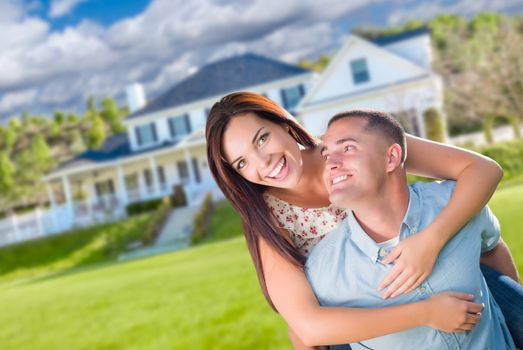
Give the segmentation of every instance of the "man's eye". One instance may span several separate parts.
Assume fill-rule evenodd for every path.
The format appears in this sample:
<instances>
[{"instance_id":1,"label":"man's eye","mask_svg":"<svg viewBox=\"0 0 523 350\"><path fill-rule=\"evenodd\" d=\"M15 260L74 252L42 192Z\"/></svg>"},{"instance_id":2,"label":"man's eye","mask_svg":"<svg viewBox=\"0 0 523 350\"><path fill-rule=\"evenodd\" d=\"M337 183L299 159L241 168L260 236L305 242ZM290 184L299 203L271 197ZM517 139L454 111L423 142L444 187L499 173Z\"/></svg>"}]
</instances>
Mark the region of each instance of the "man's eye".
<instances>
[{"instance_id":1,"label":"man's eye","mask_svg":"<svg viewBox=\"0 0 523 350\"><path fill-rule=\"evenodd\" d=\"M237 169L240 170L244 168L245 166L245 160L240 160L237 165Z\"/></svg>"},{"instance_id":2,"label":"man's eye","mask_svg":"<svg viewBox=\"0 0 523 350\"><path fill-rule=\"evenodd\" d=\"M327 154L323 154L322 156L324 160L328 160L329 159L329 155Z\"/></svg>"},{"instance_id":3,"label":"man's eye","mask_svg":"<svg viewBox=\"0 0 523 350\"><path fill-rule=\"evenodd\" d=\"M259 146L263 145L266 141L268 137L268 133L264 133L266 134L261 135L259 139L258 140L258 146Z\"/></svg>"},{"instance_id":4,"label":"man's eye","mask_svg":"<svg viewBox=\"0 0 523 350\"><path fill-rule=\"evenodd\" d=\"M347 145L346 147L345 145L344 152L346 152L354 149L355 147L351 145Z\"/></svg>"}]
</instances>

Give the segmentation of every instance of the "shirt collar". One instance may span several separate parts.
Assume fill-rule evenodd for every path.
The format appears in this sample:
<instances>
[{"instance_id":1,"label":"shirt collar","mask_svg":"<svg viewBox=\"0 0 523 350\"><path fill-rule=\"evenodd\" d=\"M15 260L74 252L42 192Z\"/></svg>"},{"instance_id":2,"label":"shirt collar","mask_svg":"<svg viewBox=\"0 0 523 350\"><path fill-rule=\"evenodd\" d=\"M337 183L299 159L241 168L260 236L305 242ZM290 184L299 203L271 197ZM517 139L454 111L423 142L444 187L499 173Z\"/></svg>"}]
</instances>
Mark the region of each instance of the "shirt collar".
<instances>
[{"instance_id":1,"label":"shirt collar","mask_svg":"<svg viewBox=\"0 0 523 350\"><path fill-rule=\"evenodd\" d=\"M387 250L379 247L377 243L371 238L367 234L360 225L353 214L352 210L347 210L347 223L351 239L359 249L375 263L385 257L390 252ZM409 200L407 210L402 222L402 228L400 234L400 240L411 234L416 233L420 222L421 214L420 202L419 194L409 186ZM405 232L403 226L407 227L409 232Z\"/></svg>"}]
</instances>

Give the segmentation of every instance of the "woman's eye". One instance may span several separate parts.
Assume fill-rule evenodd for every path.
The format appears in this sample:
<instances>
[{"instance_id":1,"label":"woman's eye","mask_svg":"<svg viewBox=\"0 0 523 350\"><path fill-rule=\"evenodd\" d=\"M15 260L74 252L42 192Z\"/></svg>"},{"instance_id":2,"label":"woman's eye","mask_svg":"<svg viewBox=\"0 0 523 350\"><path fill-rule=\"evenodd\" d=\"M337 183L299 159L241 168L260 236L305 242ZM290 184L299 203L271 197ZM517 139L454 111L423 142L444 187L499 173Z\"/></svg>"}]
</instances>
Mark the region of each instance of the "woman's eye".
<instances>
[{"instance_id":1,"label":"woman's eye","mask_svg":"<svg viewBox=\"0 0 523 350\"><path fill-rule=\"evenodd\" d=\"M245 166L245 160L240 160L237 165L237 169L240 170L244 168Z\"/></svg>"},{"instance_id":2,"label":"woman's eye","mask_svg":"<svg viewBox=\"0 0 523 350\"><path fill-rule=\"evenodd\" d=\"M259 139L258 140L258 146L260 146L264 144L268 137L268 133L261 135Z\"/></svg>"}]
</instances>

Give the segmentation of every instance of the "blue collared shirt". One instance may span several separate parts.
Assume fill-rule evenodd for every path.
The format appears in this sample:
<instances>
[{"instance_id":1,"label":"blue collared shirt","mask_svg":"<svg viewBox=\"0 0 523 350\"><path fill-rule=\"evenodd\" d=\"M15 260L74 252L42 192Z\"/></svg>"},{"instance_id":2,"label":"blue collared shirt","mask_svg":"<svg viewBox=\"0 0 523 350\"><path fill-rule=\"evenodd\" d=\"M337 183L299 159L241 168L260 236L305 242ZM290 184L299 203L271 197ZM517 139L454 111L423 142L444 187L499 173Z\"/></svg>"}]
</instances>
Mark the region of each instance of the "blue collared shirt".
<instances>
[{"instance_id":1,"label":"blue collared shirt","mask_svg":"<svg viewBox=\"0 0 523 350\"><path fill-rule=\"evenodd\" d=\"M351 345L353 349L516 349L513 342L500 309L494 300L479 269L479 260L481 252L490 250L497 244L500 237L499 223L488 207L485 207L456 234L443 248L429 277L415 291L392 298L383 300L377 286L390 270L393 265L384 265L380 261L389 253L367 235L350 212L337 229L330 233L314 247L306 263L305 270L310 283L320 304L325 306L364 307L372 308L409 303L421 300L443 291L458 291L476 295L475 302L485 304L481 321L474 330L458 333L447 333L428 327L418 327L405 331L370 339ZM450 181L443 182L419 183L409 186L409 204L399 235L400 241L421 231L430 224L446 205L455 187L455 182Z\"/></svg>"}]
</instances>

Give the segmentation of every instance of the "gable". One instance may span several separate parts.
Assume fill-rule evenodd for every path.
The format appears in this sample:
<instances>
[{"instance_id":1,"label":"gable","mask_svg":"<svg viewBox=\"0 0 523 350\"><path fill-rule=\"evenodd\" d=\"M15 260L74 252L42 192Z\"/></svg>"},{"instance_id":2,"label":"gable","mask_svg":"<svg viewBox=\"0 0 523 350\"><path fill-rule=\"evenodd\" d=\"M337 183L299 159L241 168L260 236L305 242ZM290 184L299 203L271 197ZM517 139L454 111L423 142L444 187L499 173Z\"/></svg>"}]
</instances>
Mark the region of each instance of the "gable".
<instances>
[{"instance_id":1,"label":"gable","mask_svg":"<svg viewBox=\"0 0 523 350\"><path fill-rule=\"evenodd\" d=\"M359 38L352 35L327 67L324 72L304 98L300 106L305 106L332 99L342 96L375 89L405 81L427 74L428 71L422 67L396 54L365 40ZM354 67L362 68L361 60L363 59L366 64L368 75L368 81L358 83L354 83L353 70ZM352 66L351 62L360 61Z\"/></svg>"}]
</instances>

